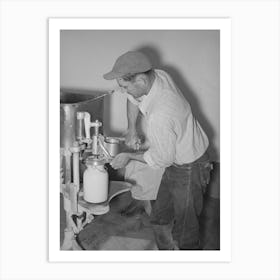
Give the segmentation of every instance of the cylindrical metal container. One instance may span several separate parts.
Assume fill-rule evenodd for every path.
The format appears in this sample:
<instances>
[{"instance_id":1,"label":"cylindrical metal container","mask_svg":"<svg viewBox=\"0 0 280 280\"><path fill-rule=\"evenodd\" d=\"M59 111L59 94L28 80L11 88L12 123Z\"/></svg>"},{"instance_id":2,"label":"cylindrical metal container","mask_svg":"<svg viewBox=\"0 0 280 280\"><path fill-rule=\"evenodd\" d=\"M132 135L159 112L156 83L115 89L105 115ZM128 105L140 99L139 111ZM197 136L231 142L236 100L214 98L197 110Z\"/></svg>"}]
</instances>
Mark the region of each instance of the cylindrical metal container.
<instances>
[{"instance_id":1,"label":"cylindrical metal container","mask_svg":"<svg viewBox=\"0 0 280 280\"><path fill-rule=\"evenodd\" d=\"M95 121L97 119L102 122L103 118L103 103L104 97L99 97L107 92L97 91L88 91L66 90L61 90L60 95L60 147L63 152L65 156L61 163L62 164L61 168L63 172L64 176L64 183L69 184L72 179L71 164L71 157L67 153L69 149L77 139L77 137L81 132L79 129L80 125L78 125L79 120L77 120L77 112L85 111L91 114L91 121ZM102 133L102 127L100 132Z\"/></svg>"},{"instance_id":2,"label":"cylindrical metal container","mask_svg":"<svg viewBox=\"0 0 280 280\"><path fill-rule=\"evenodd\" d=\"M107 150L111 156L111 157L115 157L120 151L120 140L116 138L112 137L106 137L104 141L104 145Z\"/></svg>"},{"instance_id":3,"label":"cylindrical metal container","mask_svg":"<svg viewBox=\"0 0 280 280\"><path fill-rule=\"evenodd\" d=\"M78 127L77 112L81 111L85 111L91 114L91 121L95 121L97 119L102 122L103 118L103 102L104 98L97 98L107 92L98 91L94 91L85 93L78 93L65 91L61 91L60 96L60 148L68 148L72 146L74 141L76 141L76 137L78 134ZM102 133L102 127L100 132Z\"/></svg>"},{"instance_id":4,"label":"cylindrical metal container","mask_svg":"<svg viewBox=\"0 0 280 280\"><path fill-rule=\"evenodd\" d=\"M84 200L85 200L91 203L100 203L106 201L108 198L108 190L109 178L108 173L104 166L105 162L105 161L101 160L98 160L90 157L86 160L86 164L87 168L84 173L83 178Z\"/></svg>"}]
</instances>

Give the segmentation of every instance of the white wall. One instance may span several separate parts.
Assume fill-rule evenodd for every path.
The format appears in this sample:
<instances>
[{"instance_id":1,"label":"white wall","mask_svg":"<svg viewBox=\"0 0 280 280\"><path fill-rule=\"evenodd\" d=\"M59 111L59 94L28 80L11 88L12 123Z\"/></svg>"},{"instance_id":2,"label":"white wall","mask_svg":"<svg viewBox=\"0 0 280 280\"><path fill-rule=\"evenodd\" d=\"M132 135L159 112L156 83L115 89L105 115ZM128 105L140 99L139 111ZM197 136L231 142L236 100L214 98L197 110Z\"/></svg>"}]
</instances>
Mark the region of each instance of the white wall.
<instances>
[{"instance_id":1,"label":"white wall","mask_svg":"<svg viewBox=\"0 0 280 280\"><path fill-rule=\"evenodd\" d=\"M116 86L115 81L107 81L103 79L102 75L110 70L118 56L129 50L141 50L148 55L156 67L166 70L170 73L190 103L195 115L205 130L212 144L210 151L213 160L219 160L220 138L220 117L219 58L219 31L154 31L150 30L128 31L85 31L81 30L75 31L66 30L61 32L61 87L68 88L76 88L89 90L93 89L111 89ZM105 100L105 114L104 119L105 131L110 134L118 134L125 130L127 124L126 117L126 99L120 94L115 94Z\"/></svg>"}]
</instances>

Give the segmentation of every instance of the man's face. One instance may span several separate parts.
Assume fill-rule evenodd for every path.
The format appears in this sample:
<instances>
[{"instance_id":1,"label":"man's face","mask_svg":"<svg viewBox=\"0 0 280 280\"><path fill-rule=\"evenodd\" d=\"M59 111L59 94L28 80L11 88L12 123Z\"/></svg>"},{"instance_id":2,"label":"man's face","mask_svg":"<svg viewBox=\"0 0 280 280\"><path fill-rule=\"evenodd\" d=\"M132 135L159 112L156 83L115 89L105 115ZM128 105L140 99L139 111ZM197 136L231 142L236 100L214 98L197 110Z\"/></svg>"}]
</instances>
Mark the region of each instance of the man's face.
<instances>
[{"instance_id":1,"label":"man's face","mask_svg":"<svg viewBox=\"0 0 280 280\"><path fill-rule=\"evenodd\" d=\"M136 80L138 79L130 81L126 81L121 78L118 78L117 81L118 85L122 88L125 89L128 94L132 95L135 99L139 98L144 95L146 94L145 89L143 86L144 85Z\"/></svg>"}]
</instances>

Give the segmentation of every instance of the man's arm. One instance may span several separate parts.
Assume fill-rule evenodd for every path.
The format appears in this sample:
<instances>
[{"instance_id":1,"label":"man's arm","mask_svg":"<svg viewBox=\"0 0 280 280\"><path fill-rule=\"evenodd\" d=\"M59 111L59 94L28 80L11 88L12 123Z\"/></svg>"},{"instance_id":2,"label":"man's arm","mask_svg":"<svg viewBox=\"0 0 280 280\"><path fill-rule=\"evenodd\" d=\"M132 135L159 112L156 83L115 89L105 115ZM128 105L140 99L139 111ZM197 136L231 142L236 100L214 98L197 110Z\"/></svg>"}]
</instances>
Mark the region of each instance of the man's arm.
<instances>
[{"instance_id":1,"label":"man's arm","mask_svg":"<svg viewBox=\"0 0 280 280\"><path fill-rule=\"evenodd\" d=\"M138 117L139 110L138 106L134 104L128 99L127 100L127 112L128 128L127 132L125 136L126 139L125 140L126 145L130 147L135 149L136 147L136 143L139 143L139 139L136 128L137 117Z\"/></svg>"},{"instance_id":2,"label":"man's arm","mask_svg":"<svg viewBox=\"0 0 280 280\"><path fill-rule=\"evenodd\" d=\"M145 163L146 163L143 156L144 152L142 150L141 152L131 153L121 153L116 156L110 163L113 168L116 169L122 168L126 166L130 160L134 160L139 161Z\"/></svg>"},{"instance_id":3,"label":"man's arm","mask_svg":"<svg viewBox=\"0 0 280 280\"><path fill-rule=\"evenodd\" d=\"M130 153L130 159L133 160L139 161L144 163L148 163L144 160L144 151L142 151L140 152L134 153Z\"/></svg>"}]
</instances>

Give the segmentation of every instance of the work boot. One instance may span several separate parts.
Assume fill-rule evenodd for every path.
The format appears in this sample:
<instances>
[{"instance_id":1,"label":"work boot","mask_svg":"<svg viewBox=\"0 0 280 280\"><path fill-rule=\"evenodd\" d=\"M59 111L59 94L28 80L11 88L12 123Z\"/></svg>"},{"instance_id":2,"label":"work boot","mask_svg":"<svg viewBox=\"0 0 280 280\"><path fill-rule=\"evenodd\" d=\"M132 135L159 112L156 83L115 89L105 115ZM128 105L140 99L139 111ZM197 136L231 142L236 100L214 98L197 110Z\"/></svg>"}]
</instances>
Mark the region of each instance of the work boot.
<instances>
[{"instance_id":1,"label":"work boot","mask_svg":"<svg viewBox=\"0 0 280 280\"><path fill-rule=\"evenodd\" d=\"M157 225L153 224L152 227L154 234L155 240L159 251L160 250L177 250L179 249L175 240L174 241L171 232L171 224L163 225Z\"/></svg>"}]
</instances>

